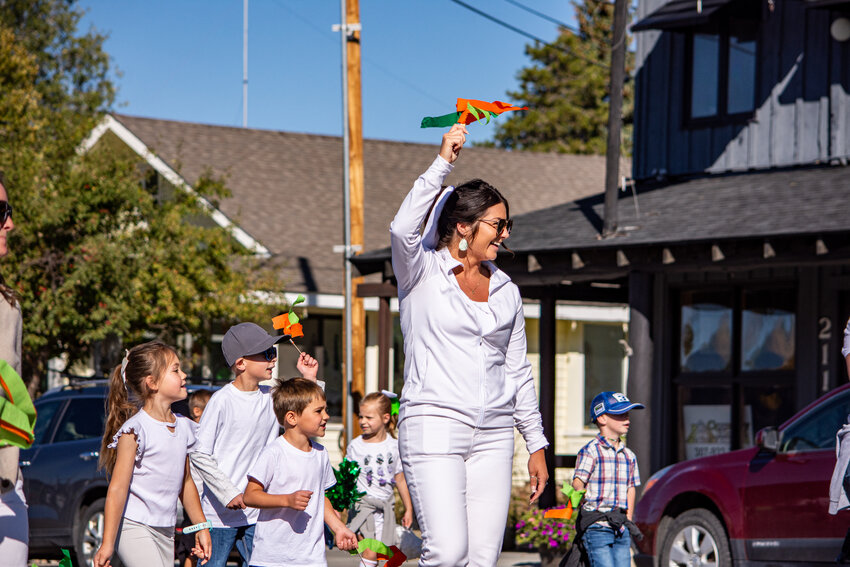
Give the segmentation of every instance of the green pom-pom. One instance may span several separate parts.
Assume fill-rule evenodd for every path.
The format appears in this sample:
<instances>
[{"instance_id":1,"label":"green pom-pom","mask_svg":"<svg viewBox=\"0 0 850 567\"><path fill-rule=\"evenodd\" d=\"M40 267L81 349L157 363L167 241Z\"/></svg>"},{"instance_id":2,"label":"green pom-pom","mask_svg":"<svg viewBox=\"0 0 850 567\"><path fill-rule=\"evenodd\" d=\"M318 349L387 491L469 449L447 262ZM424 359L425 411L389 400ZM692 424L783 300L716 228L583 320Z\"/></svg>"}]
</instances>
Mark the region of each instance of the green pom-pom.
<instances>
[{"instance_id":1,"label":"green pom-pom","mask_svg":"<svg viewBox=\"0 0 850 567\"><path fill-rule=\"evenodd\" d=\"M326 495L330 501L334 509L340 512L350 508L366 494L357 490L356 482L360 472L360 467L357 462L344 458L340 464L338 469L334 469L334 473L336 480L336 484L330 489L326 491Z\"/></svg>"}]
</instances>

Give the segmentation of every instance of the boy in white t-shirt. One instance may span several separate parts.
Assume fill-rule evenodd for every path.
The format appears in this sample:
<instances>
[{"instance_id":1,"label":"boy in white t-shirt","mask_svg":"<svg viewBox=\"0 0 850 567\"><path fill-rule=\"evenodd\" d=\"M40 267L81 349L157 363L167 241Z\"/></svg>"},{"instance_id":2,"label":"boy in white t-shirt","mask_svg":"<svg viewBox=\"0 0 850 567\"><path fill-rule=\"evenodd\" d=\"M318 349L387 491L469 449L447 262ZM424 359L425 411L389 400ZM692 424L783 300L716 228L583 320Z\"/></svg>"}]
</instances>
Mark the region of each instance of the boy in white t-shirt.
<instances>
[{"instance_id":1,"label":"boy in white t-shirt","mask_svg":"<svg viewBox=\"0 0 850 567\"><path fill-rule=\"evenodd\" d=\"M248 471L248 484L244 494L244 504L260 509L250 564L266 567L327 567L324 544L324 523L334 532L336 545L343 550L355 549L358 543L355 534L345 526L336 514L324 492L336 483L326 450L310 438L324 436L328 417L324 392L315 382L300 377L284 381L279 380L272 393L275 414L284 427L284 433L263 449L257 461Z\"/></svg>"},{"instance_id":2,"label":"boy in white t-shirt","mask_svg":"<svg viewBox=\"0 0 850 567\"><path fill-rule=\"evenodd\" d=\"M224 567L234 545L242 559L242 567L247 567L251 553L254 529L260 511L245 507L242 494L247 484L247 472L256 461L262 449L279 435L280 426L274 412L270 387L260 386L260 382L270 379L277 359L276 344L289 339L288 335L272 336L254 323L241 323L229 328L222 342L222 351L235 376L234 380L213 394L206 406L200 421L194 452L190 454L191 463L205 483L201 499L206 518L213 523L211 528L212 552L207 567ZM318 364L311 356L302 354L296 367L306 379L315 381Z\"/></svg>"}]
</instances>

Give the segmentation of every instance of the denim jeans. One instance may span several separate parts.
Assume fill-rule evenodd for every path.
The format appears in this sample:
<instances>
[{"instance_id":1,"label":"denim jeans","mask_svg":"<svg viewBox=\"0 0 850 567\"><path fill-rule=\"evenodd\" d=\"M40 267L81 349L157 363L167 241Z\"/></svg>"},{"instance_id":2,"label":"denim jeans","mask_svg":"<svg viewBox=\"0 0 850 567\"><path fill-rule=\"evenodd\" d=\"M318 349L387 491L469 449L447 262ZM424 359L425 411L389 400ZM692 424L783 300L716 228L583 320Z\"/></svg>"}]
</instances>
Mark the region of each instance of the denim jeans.
<instances>
[{"instance_id":1,"label":"denim jeans","mask_svg":"<svg viewBox=\"0 0 850 567\"><path fill-rule=\"evenodd\" d=\"M631 539L627 529L621 536L611 527L594 524L585 531L583 539L590 561L591 567L627 567L631 565L630 545Z\"/></svg>"},{"instance_id":2,"label":"denim jeans","mask_svg":"<svg viewBox=\"0 0 850 567\"><path fill-rule=\"evenodd\" d=\"M212 550L211 557L204 567L225 567L226 563L234 544L242 560L241 567L248 567L249 562L252 550L255 525L250 525L232 528L211 528L210 533L212 544Z\"/></svg>"}]
</instances>

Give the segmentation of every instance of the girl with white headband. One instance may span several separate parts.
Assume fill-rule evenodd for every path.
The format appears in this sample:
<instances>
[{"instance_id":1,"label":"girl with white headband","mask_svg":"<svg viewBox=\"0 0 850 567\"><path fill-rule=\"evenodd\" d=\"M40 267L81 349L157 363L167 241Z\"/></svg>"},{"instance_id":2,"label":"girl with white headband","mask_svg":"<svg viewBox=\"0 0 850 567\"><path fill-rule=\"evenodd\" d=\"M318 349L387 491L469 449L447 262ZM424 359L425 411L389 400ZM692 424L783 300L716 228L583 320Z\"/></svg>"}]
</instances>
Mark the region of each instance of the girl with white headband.
<instances>
[{"instance_id":1,"label":"girl with white headband","mask_svg":"<svg viewBox=\"0 0 850 567\"><path fill-rule=\"evenodd\" d=\"M493 263L512 226L507 201L498 190L479 179L440 191L465 141L466 127L457 123L443 138L438 157L414 185L391 224L392 262L398 283L401 326L404 336L405 382L400 401L399 446L403 467L423 537L420 566L495 566L501 547L510 500L514 424L520 430L531 456L528 463L533 501L539 497L548 479L543 450L548 444L544 436L526 345L522 303L517 286ZM424 233L419 228L428 217Z\"/></svg>"},{"instance_id":2,"label":"girl with white headband","mask_svg":"<svg viewBox=\"0 0 850 567\"><path fill-rule=\"evenodd\" d=\"M183 533L196 532L196 545L193 551L204 563L210 558L211 544L209 529L195 484L189 472L187 452L195 444L195 424L189 418L172 413L171 404L187 397L186 378L176 352L160 341L152 341L134 347L127 352L121 364L115 367L110 377L107 420L100 455L100 464L110 476L104 514L103 541L94 558L94 567L108 567L115 551L126 567L174 567L174 532L178 497L182 502L186 513L195 525L183 529Z\"/></svg>"}]
</instances>

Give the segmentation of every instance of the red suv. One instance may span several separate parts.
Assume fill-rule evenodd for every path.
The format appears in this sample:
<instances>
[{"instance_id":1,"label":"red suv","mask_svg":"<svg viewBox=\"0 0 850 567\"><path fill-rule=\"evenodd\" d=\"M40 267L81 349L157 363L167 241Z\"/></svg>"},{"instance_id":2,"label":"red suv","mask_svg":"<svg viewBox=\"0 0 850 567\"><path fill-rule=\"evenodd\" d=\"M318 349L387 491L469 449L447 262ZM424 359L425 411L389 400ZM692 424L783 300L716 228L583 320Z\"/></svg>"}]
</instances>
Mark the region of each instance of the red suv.
<instances>
[{"instance_id":1,"label":"red suv","mask_svg":"<svg viewBox=\"0 0 850 567\"><path fill-rule=\"evenodd\" d=\"M849 383L827 394L808 406L778 428L768 426L757 434L755 447L681 462L658 471L646 483L643 494L635 509L634 520L646 537L638 545L635 561L639 567L695 567L699 566L730 567L734 564L793 565L820 563L834 563L850 524L850 511L842 511L835 515L828 514L830 480L835 463L835 435L850 415L850 387Z\"/></svg>"}]
</instances>

